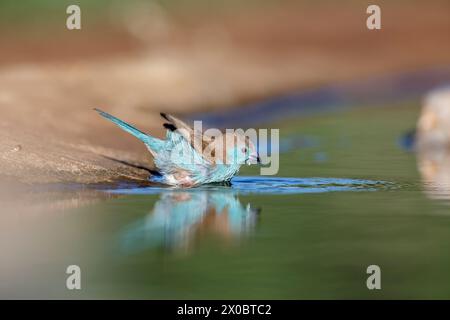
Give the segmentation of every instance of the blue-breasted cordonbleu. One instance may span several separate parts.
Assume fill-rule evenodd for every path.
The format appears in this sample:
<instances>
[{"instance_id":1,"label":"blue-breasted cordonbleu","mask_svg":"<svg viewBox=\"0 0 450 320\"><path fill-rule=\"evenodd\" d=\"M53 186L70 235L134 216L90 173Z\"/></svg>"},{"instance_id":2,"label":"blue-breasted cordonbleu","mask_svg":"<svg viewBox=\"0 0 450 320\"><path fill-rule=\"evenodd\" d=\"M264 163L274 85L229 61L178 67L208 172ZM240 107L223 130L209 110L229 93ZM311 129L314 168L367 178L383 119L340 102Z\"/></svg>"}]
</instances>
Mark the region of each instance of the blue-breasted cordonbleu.
<instances>
[{"instance_id":1,"label":"blue-breasted cordonbleu","mask_svg":"<svg viewBox=\"0 0 450 320\"><path fill-rule=\"evenodd\" d=\"M167 121L164 126L167 130L166 139L164 140L148 135L129 124L99 109L94 109L101 115L114 123L122 129L136 137L144 143L154 158L155 165L160 176L151 179L165 184L182 187L190 187L202 184L224 182L230 181L233 176L237 174L242 164L253 164L260 163L259 157L254 144L249 138L239 131L228 131L220 135L208 135L193 128L172 115L161 113L162 117Z\"/></svg>"}]
</instances>

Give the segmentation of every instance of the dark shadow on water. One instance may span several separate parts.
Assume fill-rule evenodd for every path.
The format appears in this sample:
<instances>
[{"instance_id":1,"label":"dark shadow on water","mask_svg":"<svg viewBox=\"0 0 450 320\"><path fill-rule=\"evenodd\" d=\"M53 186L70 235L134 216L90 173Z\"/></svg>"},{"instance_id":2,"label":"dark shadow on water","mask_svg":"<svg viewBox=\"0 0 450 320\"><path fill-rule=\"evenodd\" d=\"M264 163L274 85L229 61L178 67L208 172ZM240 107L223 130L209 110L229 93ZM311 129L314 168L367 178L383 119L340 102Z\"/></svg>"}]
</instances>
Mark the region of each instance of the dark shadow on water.
<instances>
[{"instance_id":1,"label":"dark shadow on water","mask_svg":"<svg viewBox=\"0 0 450 320\"><path fill-rule=\"evenodd\" d=\"M450 80L450 65L431 68L398 74L398 73L327 85L265 100L248 105L244 108L238 107L207 113L195 114L191 116L191 120L202 120L209 127L229 128L239 126L256 126L292 118L308 116L322 113L334 112L354 108L363 108L368 106L392 104L419 98L427 92L438 85Z\"/></svg>"},{"instance_id":2,"label":"dark shadow on water","mask_svg":"<svg viewBox=\"0 0 450 320\"><path fill-rule=\"evenodd\" d=\"M153 176L161 176L161 175L157 170L151 169L145 166L135 164L124 160L118 159L111 157L103 155L101 156L112 161L117 162L124 165L139 169L144 170L148 172Z\"/></svg>"}]
</instances>

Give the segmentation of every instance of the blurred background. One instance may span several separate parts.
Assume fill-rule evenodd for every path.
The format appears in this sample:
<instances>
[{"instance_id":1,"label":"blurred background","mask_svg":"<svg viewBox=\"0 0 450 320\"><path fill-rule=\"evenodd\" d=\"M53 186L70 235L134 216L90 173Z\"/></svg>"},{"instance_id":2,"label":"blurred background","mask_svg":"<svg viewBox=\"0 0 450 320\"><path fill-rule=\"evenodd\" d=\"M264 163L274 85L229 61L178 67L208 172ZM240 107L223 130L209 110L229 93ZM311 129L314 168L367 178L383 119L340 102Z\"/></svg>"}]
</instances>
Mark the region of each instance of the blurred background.
<instances>
[{"instance_id":1,"label":"blurred background","mask_svg":"<svg viewBox=\"0 0 450 320\"><path fill-rule=\"evenodd\" d=\"M292 0L210 1L202 0L132 1L1 0L0 5L0 200L3 208L0 217L0 248L5 256L0 265L0 297L89 298L450 298L448 245L450 238L449 202L450 196L450 41L450 3L446 1L375 1L381 9L381 30L368 30L366 25L368 1L296 1ZM207 126L223 128L250 127L280 129L280 180L257 180L258 168L244 168L241 174L254 178L236 180L235 186L180 192L149 188L147 179L153 162L142 143L102 119L91 108L98 107L160 138L164 135L159 112L173 113L186 120L204 120ZM86 275L81 292L66 291L64 270L68 264L79 264ZM382 291L367 291L365 270L370 263L380 265L383 276ZM81 7L81 30L66 29L67 7L73 3Z\"/></svg>"}]
</instances>

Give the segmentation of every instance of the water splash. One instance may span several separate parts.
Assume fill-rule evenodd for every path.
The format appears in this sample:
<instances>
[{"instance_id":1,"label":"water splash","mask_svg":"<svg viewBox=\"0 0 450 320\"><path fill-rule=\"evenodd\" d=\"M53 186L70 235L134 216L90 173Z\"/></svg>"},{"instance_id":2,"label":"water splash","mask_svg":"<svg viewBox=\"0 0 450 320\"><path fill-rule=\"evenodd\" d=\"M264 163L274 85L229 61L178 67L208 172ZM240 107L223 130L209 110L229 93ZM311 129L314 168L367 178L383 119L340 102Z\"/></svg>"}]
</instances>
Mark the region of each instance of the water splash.
<instances>
[{"instance_id":1,"label":"water splash","mask_svg":"<svg viewBox=\"0 0 450 320\"><path fill-rule=\"evenodd\" d=\"M238 176L233 178L230 185L203 185L195 188L187 189L180 189L172 187L161 186L137 187L128 187L112 189L106 191L115 194L158 194L170 191L196 192L201 191L212 191L235 192L241 194L301 194L346 191L374 191L391 187L392 183L382 181L358 179L336 178L322 178L318 177L312 178L269 177L259 176L260 177L244 176Z\"/></svg>"}]
</instances>

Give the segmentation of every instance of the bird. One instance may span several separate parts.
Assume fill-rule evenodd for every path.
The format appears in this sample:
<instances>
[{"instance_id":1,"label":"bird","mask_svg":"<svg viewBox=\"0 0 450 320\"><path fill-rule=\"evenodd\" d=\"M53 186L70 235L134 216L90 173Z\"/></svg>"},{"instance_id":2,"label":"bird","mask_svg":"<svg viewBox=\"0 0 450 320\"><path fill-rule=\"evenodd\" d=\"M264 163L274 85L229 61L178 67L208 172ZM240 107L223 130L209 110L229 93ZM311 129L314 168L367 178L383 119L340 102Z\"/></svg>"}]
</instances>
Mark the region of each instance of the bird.
<instances>
[{"instance_id":1,"label":"bird","mask_svg":"<svg viewBox=\"0 0 450 320\"><path fill-rule=\"evenodd\" d=\"M208 230L227 239L238 238L251 232L257 225L261 212L261 208L255 208L251 204L243 205L240 201L236 193L224 190L192 189L172 190L161 193L159 198L155 203L151 211L145 216L140 218L124 228L120 235L120 243L123 251L129 254L137 253L150 248L163 247L168 250L192 247L193 241L202 235L202 231Z\"/></svg>"},{"instance_id":2,"label":"bird","mask_svg":"<svg viewBox=\"0 0 450 320\"><path fill-rule=\"evenodd\" d=\"M160 113L161 117L166 121L163 125L167 130L165 139L160 139L145 133L131 125L97 108L94 108L100 115L109 120L125 131L129 133L143 142L153 157L158 175L152 175L149 180L175 187L195 187L203 184L218 183L229 183L234 176L238 173L241 166L245 164L260 164L261 161L254 143L240 131L232 130L220 135L209 135L194 128L172 115L165 113Z\"/></svg>"}]
</instances>

